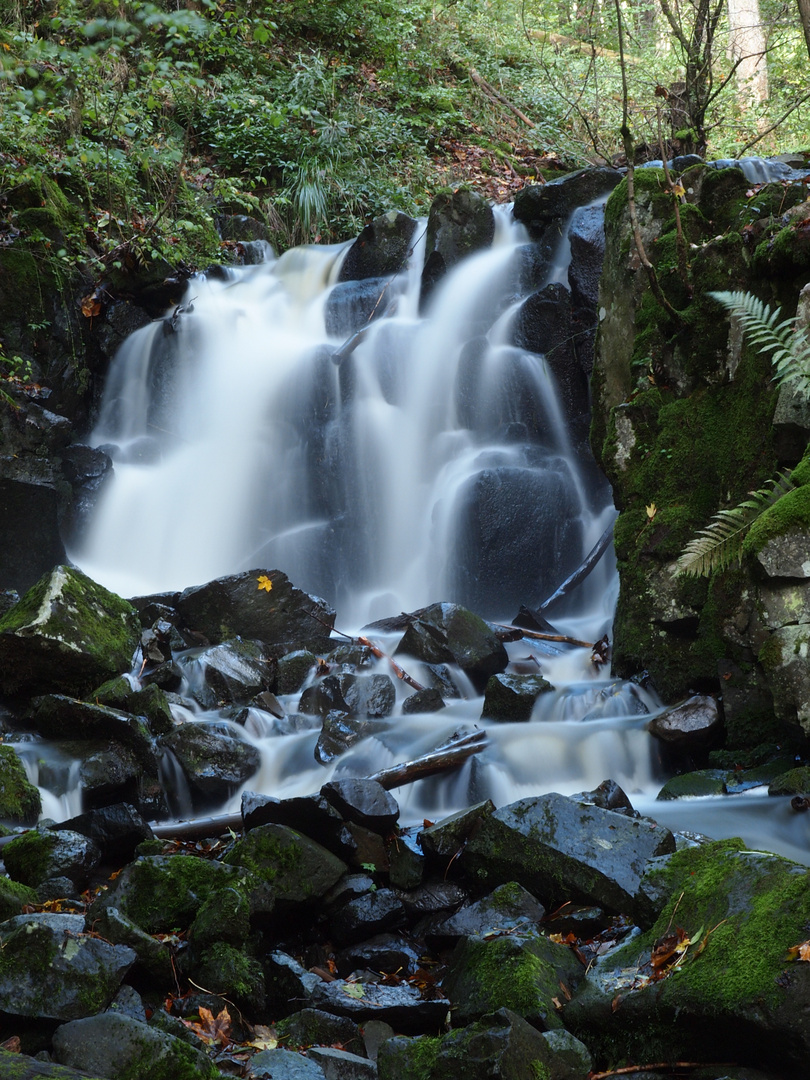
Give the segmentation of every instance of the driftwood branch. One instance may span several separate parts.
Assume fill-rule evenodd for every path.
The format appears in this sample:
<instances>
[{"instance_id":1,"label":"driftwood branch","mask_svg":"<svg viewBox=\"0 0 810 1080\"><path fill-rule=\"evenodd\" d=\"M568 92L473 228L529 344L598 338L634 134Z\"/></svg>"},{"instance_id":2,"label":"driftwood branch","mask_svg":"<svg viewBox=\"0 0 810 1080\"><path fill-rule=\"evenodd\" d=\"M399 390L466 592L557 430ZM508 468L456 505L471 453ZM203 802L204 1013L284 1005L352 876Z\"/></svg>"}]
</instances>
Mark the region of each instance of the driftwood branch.
<instances>
[{"instance_id":1,"label":"driftwood branch","mask_svg":"<svg viewBox=\"0 0 810 1080\"><path fill-rule=\"evenodd\" d=\"M536 609L541 612L548 608L551 604L567 595L577 587L593 570L610 544L612 539L615 522L611 522L600 537L596 544L588 554L578 568Z\"/></svg>"},{"instance_id":2,"label":"driftwood branch","mask_svg":"<svg viewBox=\"0 0 810 1080\"><path fill-rule=\"evenodd\" d=\"M485 95L505 106L519 118L523 123L532 128L536 126L532 120L494 87L490 84L473 68L470 71L470 76L474 84L482 90Z\"/></svg>"},{"instance_id":3,"label":"driftwood branch","mask_svg":"<svg viewBox=\"0 0 810 1080\"><path fill-rule=\"evenodd\" d=\"M569 644L574 646L591 648L595 648L595 643L581 640L570 637L566 635L545 633L513 626L509 624L494 624L506 630L518 630L521 636L527 637L532 639Z\"/></svg>"},{"instance_id":4,"label":"driftwood branch","mask_svg":"<svg viewBox=\"0 0 810 1080\"><path fill-rule=\"evenodd\" d=\"M444 745L412 761L400 764L378 772L368 778L375 780L388 790L456 767L472 756L482 751L488 745L485 730L478 730L467 734L455 736Z\"/></svg>"},{"instance_id":5,"label":"driftwood branch","mask_svg":"<svg viewBox=\"0 0 810 1080\"><path fill-rule=\"evenodd\" d=\"M412 678L408 673L389 656L376 646L367 638L362 636L357 638L359 644L368 648L379 659L387 659L397 678L405 682L417 691L423 691L425 687Z\"/></svg>"}]
</instances>

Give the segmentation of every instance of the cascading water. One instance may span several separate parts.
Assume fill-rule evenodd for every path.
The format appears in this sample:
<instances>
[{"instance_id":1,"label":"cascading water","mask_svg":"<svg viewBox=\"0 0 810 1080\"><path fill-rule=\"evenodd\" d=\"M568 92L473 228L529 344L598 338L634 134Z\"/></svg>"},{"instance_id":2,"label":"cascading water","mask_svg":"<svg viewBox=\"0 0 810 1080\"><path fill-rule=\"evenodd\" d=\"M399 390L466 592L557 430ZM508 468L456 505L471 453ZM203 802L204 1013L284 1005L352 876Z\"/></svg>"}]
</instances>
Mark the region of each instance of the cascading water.
<instances>
[{"instance_id":1,"label":"cascading water","mask_svg":"<svg viewBox=\"0 0 810 1080\"><path fill-rule=\"evenodd\" d=\"M578 565L614 515L607 489L584 450L572 440L548 364L513 343L523 233L501 211L495 244L450 272L420 312L421 247L417 242L408 271L378 290L377 307L387 315L370 323L354 350L340 348L358 324L352 318L358 290L336 283L346 247L296 249L263 264L198 276L173 316L133 334L114 361L92 443L111 452L116 469L83 546L71 556L90 576L125 596L178 589L252 567L280 568L300 587L334 603L342 630L443 599L463 603L489 618L510 620L520 603L538 604ZM604 679L590 662L590 652L523 640L509 646L513 665L542 672L558 690L539 699L530 724L482 723L480 697L451 699L439 714L392 717L327 768L315 762L316 731L251 708L241 735L261 748L262 766L247 788L282 797L314 791L334 775L364 775L429 750L460 729L487 726L489 747L452 775L425 780L396 791L406 820L438 815L490 796L497 804L549 790L572 794L612 777L648 812L661 781L646 724L658 703L637 686ZM594 642L610 629L617 582L611 558L606 556L554 622L562 632ZM713 803L712 835L757 834L739 824L743 801L726 822ZM559 256L546 281L566 279L568 250L563 234ZM786 833L776 845L798 858L803 841ZM653 810L665 822L674 815L664 803ZM292 716L298 696L282 701ZM212 722L215 716L198 711L195 719Z\"/></svg>"}]
</instances>

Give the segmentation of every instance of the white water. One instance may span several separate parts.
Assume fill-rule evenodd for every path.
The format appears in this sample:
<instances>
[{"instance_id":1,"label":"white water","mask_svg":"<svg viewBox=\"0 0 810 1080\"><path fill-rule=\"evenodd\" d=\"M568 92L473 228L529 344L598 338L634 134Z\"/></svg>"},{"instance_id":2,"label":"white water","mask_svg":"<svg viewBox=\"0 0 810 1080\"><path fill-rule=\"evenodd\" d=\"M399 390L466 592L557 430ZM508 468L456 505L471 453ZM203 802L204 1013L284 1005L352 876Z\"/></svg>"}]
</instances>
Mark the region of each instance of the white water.
<instances>
[{"instance_id":1,"label":"white water","mask_svg":"<svg viewBox=\"0 0 810 1080\"><path fill-rule=\"evenodd\" d=\"M299 248L270 263L193 279L173 333L159 322L132 336L114 362L92 443L110 448L116 471L83 548L70 554L89 575L125 596L175 590L247 568L280 568L300 587L334 603L342 630L440 600L458 600L492 618L511 620L519 603L538 604L581 562L615 512L570 439L553 381L542 358L511 345L516 260L525 237L501 215L494 248L469 259L442 282L423 318L418 311L420 247L407 274L389 286L381 307L397 296L396 314L375 322L357 350L338 367L330 357L349 335L326 329L344 248ZM245 787L282 797L313 792L334 775L363 775L429 751L456 731L487 726L489 747L455 773L396 790L406 822L438 817L486 797L501 805L549 789L569 794L593 788L608 776L621 784L638 806L674 826L681 822L721 837L742 832L757 846L765 801L743 796L717 801L697 820L653 799L663 781L645 725L657 704L636 687L607 680L590 662L590 649L565 650L523 641L510 646L513 664L525 664L527 655L559 691L538 702L531 724L481 723L481 699L470 695L429 716L396 716L326 769L313 759L318 731L291 732L255 709L243 733L262 750L262 767ZM612 558L607 556L555 621L561 631L592 642L610 631L616 586ZM796 816L780 821L768 844L795 856L805 847L807 825ZM470 536L491 497L504 529L487 547ZM546 280L565 282L570 249L565 236ZM172 806L185 806L183 793L175 789ZM514 489L512 499L498 503L498 492ZM294 714L298 695L283 703Z\"/></svg>"}]
</instances>

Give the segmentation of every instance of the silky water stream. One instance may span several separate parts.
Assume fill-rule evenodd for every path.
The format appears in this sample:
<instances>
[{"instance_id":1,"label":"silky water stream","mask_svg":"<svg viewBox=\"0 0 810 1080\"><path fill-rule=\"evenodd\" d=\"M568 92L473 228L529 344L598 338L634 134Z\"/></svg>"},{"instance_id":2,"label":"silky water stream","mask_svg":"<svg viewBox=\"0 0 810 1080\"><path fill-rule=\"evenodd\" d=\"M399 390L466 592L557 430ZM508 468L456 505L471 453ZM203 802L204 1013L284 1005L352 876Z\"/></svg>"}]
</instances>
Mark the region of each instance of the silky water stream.
<instances>
[{"instance_id":1,"label":"silky water stream","mask_svg":"<svg viewBox=\"0 0 810 1080\"><path fill-rule=\"evenodd\" d=\"M372 322L357 348L337 364L334 355L356 326L366 284L338 282L347 246L298 248L255 265L194 277L181 307L129 338L113 362L92 443L112 454L115 471L82 548L70 555L91 577L125 596L180 589L256 566L282 569L297 586L334 604L339 628L351 634L368 622L442 600L461 602L489 619L508 623L521 604L538 605L580 562L615 515L607 486L589 456L581 424L571 430L546 360L513 344L528 239L501 208L492 249L470 257L448 274L420 311L421 242L416 241L409 270L384 286L385 317ZM481 721L482 701L460 675L461 695L436 714L402 715L400 704L409 689L399 682L396 713L327 767L314 760L318 730L295 722L298 694L284 700L288 721L252 708L243 727L195 707L174 707L177 721L222 724L260 748L263 764L245 788L281 797L310 793L335 776L364 775L425 753L458 731L487 728L488 748L455 771L395 789L405 823L434 818L488 797L498 805L551 790L569 794L593 788L608 776L622 785L639 809L674 827L745 837L747 843L806 860L807 825L781 801L748 795L673 804L653 801L665 778L645 726L659 705L641 686L610 679L590 662L591 650L524 639L508 645L514 670L540 671L557 689L539 699L529 724ZM610 553L569 599L549 614L559 632L593 643L610 631L617 584ZM45 813L62 819L79 810L80 796L74 789L59 800L45 792ZM564 236L545 281L566 281L570 246ZM182 777L174 775L167 796L175 814L187 816ZM374 641L390 653L397 638L380 634ZM224 811L238 810L241 792L236 792Z\"/></svg>"}]
</instances>

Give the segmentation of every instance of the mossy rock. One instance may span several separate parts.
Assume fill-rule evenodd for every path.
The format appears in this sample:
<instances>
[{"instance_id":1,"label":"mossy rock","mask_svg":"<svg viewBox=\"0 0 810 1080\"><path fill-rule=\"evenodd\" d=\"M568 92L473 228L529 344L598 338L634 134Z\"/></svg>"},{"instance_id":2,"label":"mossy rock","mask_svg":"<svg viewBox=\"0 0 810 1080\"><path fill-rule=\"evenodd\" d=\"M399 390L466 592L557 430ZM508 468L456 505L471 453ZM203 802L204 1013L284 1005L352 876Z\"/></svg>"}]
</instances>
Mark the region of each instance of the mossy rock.
<instances>
[{"instance_id":1,"label":"mossy rock","mask_svg":"<svg viewBox=\"0 0 810 1080\"><path fill-rule=\"evenodd\" d=\"M22 913L23 906L36 904L38 900L36 892L31 888L19 882L11 880L7 877L0 877L0 923Z\"/></svg>"},{"instance_id":2,"label":"mossy rock","mask_svg":"<svg viewBox=\"0 0 810 1080\"><path fill-rule=\"evenodd\" d=\"M776 796L810 795L810 766L804 765L787 771L774 778L769 786L769 795Z\"/></svg>"},{"instance_id":3,"label":"mossy rock","mask_svg":"<svg viewBox=\"0 0 810 1080\"><path fill-rule=\"evenodd\" d=\"M488 719L504 722L517 722L528 721L531 717L535 702L540 695L551 691L555 688L541 675L501 673L490 677L486 685L481 719Z\"/></svg>"},{"instance_id":4,"label":"mossy rock","mask_svg":"<svg viewBox=\"0 0 810 1080\"><path fill-rule=\"evenodd\" d=\"M346 870L346 865L325 848L287 826L275 824L265 824L252 829L230 849L224 861L233 866L244 868L263 881L276 902L298 905L316 900L332 888Z\"/></svg>"},{"instance_id":5,"label":"mossy rock","mask_svg":"<svg viewBox=\"0 0 810 1080\"><path fill-rule=\"evenodd\" d=\"M62 565L43 577L0 620L0 690L5 693L57 690L68 693L85 693L100 682L129 669L140 637L140 628L137 612L128 602L99 585L75 568Z\"/></svg>"},{"instance_id":6,"label":"mossy rock","mask_svg":"<svg viewBox=\"0 0 810 1080\"><path fill-rule=\"evenodd\" d=\"M174 721L165 692L154 684L149 684L138 690L134 690L128 680L120 676L115 679L109 680L88 695L88 699L94 703L113 706L125 712L147 718L150 732L156 736L166 734L174 729Z\"/></svg>"},{"instance_id":7,"label":"mossy rock","mask_svg":"<svg viewBox=\"0 0 810 1080\"><path fill-rule=\"evenodd\" d=\"M221 940L200 951L194 950L190 957L183 958L182 967L198 985L215 987L222 996L234 1000L238 1007L251 1015L262 1014L265 1004L265 987L262 967L258 960L246 954L243 948L237 948Z\"/></svg>"},{"instance_id":8,"label":"mossy rock","mask_svg":"<svg viewBox=\"0 0 810 1080\"><path fill-rule=\"evenodd\" d=\"M806 1008L810 986L810 965L794 961L794 948L806 940L810 923L810 869L773 855L745 850L741 840L730 840L684 849L647 874L650 880L671 897L651 929L598 962L565 1012L566 1027L581 1037L585 1035L594 1054L608 1069L625 1060L727 1060L785 1071L790 1075L805 1068L810 1048L810 1020ZM650 961L655 944L678 927L692 941L678 966L667 965L653 973Z\"/></svg>"},{"instance_id":9,"label":"mossy rock","mask_svg":"<svg viewBox=\"0 0 810 1080\"><path fill-rule=\"evenodd\" d=\"M13 825L33 825L37 820L41 812L41 798L38 789L28 781L21 759L10 746L0 746L0 821Z\"/></svg>"},{"instance_id":10,"label":"mossy rock","mask_svg":"<svg viewBox=\"0 0 810 1080\"><path fill-rule=\"evenodd\" d=\"M657 800L663 801L687 798L727 794L726 782L727 774L720 770L699 770L675 777L665 783L657 795Z\"/></svg>"}]
</instances>

